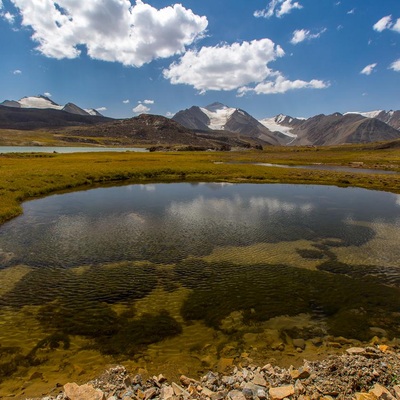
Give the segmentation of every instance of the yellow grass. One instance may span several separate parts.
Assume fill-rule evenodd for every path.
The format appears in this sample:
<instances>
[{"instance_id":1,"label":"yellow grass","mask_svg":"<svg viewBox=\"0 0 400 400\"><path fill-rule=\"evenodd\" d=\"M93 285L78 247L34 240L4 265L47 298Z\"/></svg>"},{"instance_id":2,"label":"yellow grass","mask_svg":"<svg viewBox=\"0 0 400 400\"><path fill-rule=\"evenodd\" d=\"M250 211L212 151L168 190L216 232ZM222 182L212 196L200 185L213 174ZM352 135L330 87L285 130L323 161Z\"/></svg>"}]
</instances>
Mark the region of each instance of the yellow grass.
<instances>
[{"instance_id":1,"label":"yellow grass","mask_svg":"<svg viewBox=\"0 0 400 400\"><path fill-rule=\"evenodd\" d=\"M307 148L269 148L263 151L220 152L130 153L87 153L65 154L22 154L0 155L0 223L5 221L21 213L21 202L27 199L65 190L87 188L111 183L132 183L180 181L196 181L278 183L322 184L344 186L354 186L400 193L400 173L393 175L377 175L296 169L289 169L251 165L240 163L257 162L291 164L302 164L323 163L346 165L351 162L364 162L364 168L382 168L400 171L400 149L380 150L362 149L362 146L345 146L336 148L311 149Z\"/></svg>"}]
</instances>

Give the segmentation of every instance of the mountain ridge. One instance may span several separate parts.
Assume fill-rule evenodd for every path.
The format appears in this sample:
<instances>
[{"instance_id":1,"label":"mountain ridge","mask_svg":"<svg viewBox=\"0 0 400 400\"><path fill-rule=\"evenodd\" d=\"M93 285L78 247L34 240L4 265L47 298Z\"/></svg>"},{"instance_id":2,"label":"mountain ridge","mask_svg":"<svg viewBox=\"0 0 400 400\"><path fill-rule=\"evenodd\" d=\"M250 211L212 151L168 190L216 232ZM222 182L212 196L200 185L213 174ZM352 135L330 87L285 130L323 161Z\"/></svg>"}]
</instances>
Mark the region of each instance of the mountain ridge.
<instances>
[{"instance_id":1,"label":"mountain ridge","mask_svg":"<svg viewBox=\"0 0 400 400\"><path fill-rule=\"evenodd\" d=\"M306 119L293 117L282 114L273 117L257 120L244 110L231 108L220 103L213 103L205 107L193 106L189 109L179 111L172 118L185 126L189 126L193 129L218 128L223 131L227 130L239 133L243 136L254 137L263 140L268 144L293 145L331 145L349 143L366 143L378 141L392 140L400 138L400 111L383 112L379 111L368 113L334 113L329 115L321 114ZM397 126L397 112L399 116L399 122ZM393 123L388 125L389 119ZM261 130L259 124L263 126ZM369 115L369 117L361 114Z\"/></svg>"},{"instance_id":2,"label":"mountain ridge","mask_svg":"<svg viewBox=\"0 0 400 400\"><path fill-rule=\"evenodd\" d=\"M36 96L27 96L23 97L19 100L4 100L0 105L3 106L12 108L33 109L52 109L61 111L65 111L72 114L85 115L100 116L104 116L96 110L91 108L89 109L84 109L71 102L69 102L63 106L57 103L52 100L47 96L43 95L38 95Z\"/></svg>"}]
</instances>

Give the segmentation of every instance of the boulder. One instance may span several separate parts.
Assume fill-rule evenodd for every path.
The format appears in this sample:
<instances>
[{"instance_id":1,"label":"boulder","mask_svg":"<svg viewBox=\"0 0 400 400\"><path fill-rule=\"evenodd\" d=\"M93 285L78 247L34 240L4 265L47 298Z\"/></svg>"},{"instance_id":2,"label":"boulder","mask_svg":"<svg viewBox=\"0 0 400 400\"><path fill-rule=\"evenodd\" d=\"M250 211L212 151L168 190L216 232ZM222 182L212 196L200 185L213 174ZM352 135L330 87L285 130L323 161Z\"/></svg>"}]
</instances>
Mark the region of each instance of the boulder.
<instances>
[{"instance_id":1,"label":"boulder","mask_svg":"<svg viewBox=\"0 0 400 400\"><path fill-rule=\"evenodd\" d=\"M280 400L295 394L295 390L293 385L286 385L288 386L283 386L269 389L269 393L271 400Z\"/></svg>"},{"instance_id":2,"label":"boulder","mask_svg":"<svg viewBox=\"0 0 400 400\"><path fill-rule=\"evenodd\" d=\"M67 399L72 400L105 400L105 396L103 392L99 389L95 389L92 385L86 384L80 386L75 383L68 383L64 385L64 392Z\"/></svg>"},{"instance_id":3,"label":"boulder","mask_svg":"<svg viewBox=\"0 0 400 400\"><path fill-rule=\"evenodd\" d=\"M376 383L373 387L369 392L371 394L375 395L377 399L390 400L396 400L394 396L384 387L381 385Z\"/></svg>"}]
</instances>

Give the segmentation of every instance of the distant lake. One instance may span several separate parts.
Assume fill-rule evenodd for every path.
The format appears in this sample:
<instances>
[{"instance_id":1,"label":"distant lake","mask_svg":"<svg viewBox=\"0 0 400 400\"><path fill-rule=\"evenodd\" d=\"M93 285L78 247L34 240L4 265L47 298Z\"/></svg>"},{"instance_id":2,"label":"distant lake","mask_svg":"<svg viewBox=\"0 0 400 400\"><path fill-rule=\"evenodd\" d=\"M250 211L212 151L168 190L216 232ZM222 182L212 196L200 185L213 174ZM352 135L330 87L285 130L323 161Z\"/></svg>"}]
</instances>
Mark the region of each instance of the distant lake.
<instances>
[{"instance_id":1,"label":"distant lake","mask_svg":"<svg viewBox=\"0 0 400 400\"><path fill-rule=\"evenodd\" d=\"M52 152L61 153L69 153L92 152L130 152L128 151L137 152L148 152L147 148L127 148L105 147L62 147L40 146L0 146L0 153L17 153L28 152L26 153L35 152L39 152L54 153Z\"/></svg>"},{"instance_id":2,"label":"distant lake","mask_svg":"<svg viewBox=\"0 0 400 400\"><path fill-rule=\"evenodd\" d=\"M377 336L400 338L399 314L400 304L400 195L354 188L341 188L317 185L174 183L120 186L56 195L24 203L24 214L0 226L0 352L4 355L2 371L11 371L8 378L0 375L0 393L11 393L24 385L26 394L30 393L26 383L35 371L43 373L43 388L52 388L58 382L90 379L110 364L121 363L135 371L146 370L151 376L160 372L175 379L182 373L195 377L211 369L242 362L245 356L260 364L272 358L287 365L333 351L329 344L341 335L355 346ZM305 350L295 349L292 339L305 339Z\"/></svg>"}]
</instances>

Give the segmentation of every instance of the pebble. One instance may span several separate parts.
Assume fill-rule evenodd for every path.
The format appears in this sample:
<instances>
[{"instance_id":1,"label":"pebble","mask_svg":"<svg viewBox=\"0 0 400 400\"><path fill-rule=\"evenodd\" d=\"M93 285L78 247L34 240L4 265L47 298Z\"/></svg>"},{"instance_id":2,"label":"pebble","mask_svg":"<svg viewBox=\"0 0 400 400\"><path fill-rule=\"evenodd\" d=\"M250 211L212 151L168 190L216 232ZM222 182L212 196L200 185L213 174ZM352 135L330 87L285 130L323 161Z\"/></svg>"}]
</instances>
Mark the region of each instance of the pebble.
<instances>
[{"instance_id":1,"label":"pebble","mask_svg":"<svg viewBox=\"0 0 400 400\"><path fill-rule=\"evenodd\" d=\"M400 376L400 353L385 344L366 347L351 347L342 355L329 356L325 360L313 362L306 361L297 369L291 367L287 369L267 364L262 367L249 363L245 366L232 366L229 373L222 374L211 371L198 380L182 375L178 383L170 382L161 374L145 380L139 375L130 375L122 365L111 368L99 377L81 386L71 382L64 385L64 391L54 396L46 396L41 400L214 400L328 400L400 400L400 387L397 383L396 376ZM37 374L32 379L43 378Z\"/></svg>"}]
</instances>

